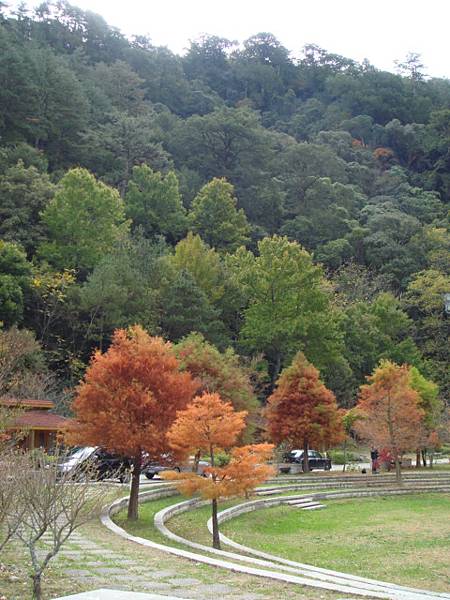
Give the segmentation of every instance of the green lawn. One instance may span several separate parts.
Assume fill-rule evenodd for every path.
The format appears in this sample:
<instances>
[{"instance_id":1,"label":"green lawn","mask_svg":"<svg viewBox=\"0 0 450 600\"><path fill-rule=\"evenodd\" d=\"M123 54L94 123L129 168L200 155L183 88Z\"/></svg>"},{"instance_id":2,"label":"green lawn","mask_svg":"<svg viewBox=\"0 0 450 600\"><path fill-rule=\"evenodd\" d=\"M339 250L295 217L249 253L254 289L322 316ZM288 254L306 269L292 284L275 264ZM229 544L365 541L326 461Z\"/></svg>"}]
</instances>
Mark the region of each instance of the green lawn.
<instances>
[{"instance_id":1,"label":"green lawn","mask_svg":"<svg viewBox=\"0 0 450 600\"><path fill-rule=\"evenodd\" d=\"M249 593L254 592L261 595L266 600L324 600L340 600L343 596L339 593L273 581L269 582L262 578L250 576L189 561L185 561L165 554L160 560L160 566L176 568L181 576L193 576L188 570L195 571L195 577L200 578L206 583L218 582L233 585L236 592ZM154 515L160 510L172 504L182 501L184 497L180 496L151 501L140 505L139 510L139 519L136 523L127 521L125 510L115 516L114 521L129 532L135 535L171 546L187 548L172 542L160 534L153 524ZM181 535L207 544L211 542L211 537L206 527L206 522L210 514L210 505L176 517L169 522L170 529ZM244 500L241 499L219 504L221 509ZM183 525L180 529L174 525L179 519ZM123 544L121 538L116 538L117 544ZM136 546L134 551L139 551L140 547Z\"/></svg>"},{"instance_id":2,"label":"green lawn","mask_svg":"<svg viewBox=\"0 0 450 600\"><path fill-rule=\"evenodd\" d=\"M140 537L151 540L158 543L178 547L179 545L172 542L160 533L154 524L154 516L161 510L171 505L179 503L183 500L183 496L174 496L150 501L139 505L139 517L138 521L128 521L126 509L120 512L113 517L114 522L131 534Z\"/></svg>"},{"instance_id":3,"label":"green lawn","mask_svg":"<svg viewBox=\"0 0 450 600\"><path fill-rule=\"evenodd\" d=\"M223 524L220 530L236 541L287 558L323 567L412 586L429 588L438 591L450 591L450 496L442 494L420 494L412 496L388 497L326 501L327 508L320 511L304 511L286 506L281 506L248 513Z\"/></svg>"},{"instance_id":4,"label":"green lawn","mask_svg":"<svg viewBox=\"0 0 450 600\"><path fill-rule=\"evenodd\" d=\"M206 526L208 520L211 516L211 507L209 503L208 505L180 514L174 517L167 522L167 527L175 533L187 539L209 546L212 544L212 537ZM219 512L236 504L240 504L246 501L244 497L219 502ZM276 494L277 496L314 493L308 490L295 491L289 490L282 493ZM258 499L256 496L252 496L251 500Z\"/></svg>"}]
</instances>

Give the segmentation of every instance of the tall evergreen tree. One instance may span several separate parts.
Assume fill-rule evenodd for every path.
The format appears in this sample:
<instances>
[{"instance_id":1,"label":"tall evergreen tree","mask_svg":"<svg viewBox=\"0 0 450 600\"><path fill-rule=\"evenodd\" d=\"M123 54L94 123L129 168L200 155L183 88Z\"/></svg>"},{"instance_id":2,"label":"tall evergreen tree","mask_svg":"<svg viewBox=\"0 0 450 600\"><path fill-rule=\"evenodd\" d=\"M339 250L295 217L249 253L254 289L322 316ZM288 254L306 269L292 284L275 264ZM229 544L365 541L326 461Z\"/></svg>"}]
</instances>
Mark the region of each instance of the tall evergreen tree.
<instances>
[{"instance_id":1,"label":"tall evergreen tree","mask_svg":"<svg viewBox=\"0 0 450 600\"><path fill-rule=\"evenodd\" d=\"M92 269L104 255L111 251L112 247L127 232L129 225L125 218L124 204L117 191L96 180L87 170L78 168L70 171L61 179L56 194L43 213L43 220L48 229L50 241L42 244L40 248L40 255L58 268L75 268L83 271Z\"/></svg>"},{"instance_id":2,"label":"tall evergreen tree","mask_svg":"<svg viewBox=\"0 0 450 600\"><path fill-rule=\"evenodd\" d=\"M172 170L166 176L159 172L155 172L146 165L133 167L132 177L128 184L125 201L127 215L131 218L134 228L141 228L146 236L151 237L162 235L172 242L177 241L185 232L187 225L186 213L181 201L177 176Z\"/></svg>"},{"instance_id":3,"label":"tall evergreen tree","mask_svg":"<svg viewBox=\"0 0 450 600\"><path fill-rule=\"evenodd\" d=\"M233 194L234 192L233 186L223 179L214 179L203 187L193 201L191 211L189 215L192 230L200 235L204 241L217 250L232 252L246 243L249 228L244 211L236 208L237 201Z\"/></svg>"}]
</instances>

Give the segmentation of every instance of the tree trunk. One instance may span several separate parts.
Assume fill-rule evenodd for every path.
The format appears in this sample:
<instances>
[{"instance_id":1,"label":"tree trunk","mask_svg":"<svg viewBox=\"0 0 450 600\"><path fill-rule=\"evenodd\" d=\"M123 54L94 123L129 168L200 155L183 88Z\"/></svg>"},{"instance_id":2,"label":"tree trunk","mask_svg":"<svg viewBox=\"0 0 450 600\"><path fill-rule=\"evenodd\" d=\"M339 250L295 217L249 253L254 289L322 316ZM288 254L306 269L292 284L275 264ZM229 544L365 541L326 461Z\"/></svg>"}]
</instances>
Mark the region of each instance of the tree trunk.
<instances>
[{"instance_id":1,"label":"tree trunk","mask_svg":"<svg viewBox=\"0 0 450 600\"><path fill-rule=\"evenodd\" d=\"M130 520L138 520L138 498L140 481L141 469L141 460L142 462L141 451L133 457L132 476L130 495L128 506L128 513L127 518Z\"/></svg>"},{"instance_id":2,"label":"tree trunk","mask_svg":"<svg viewBox=\"0 0 450 600\"><path fill-rule=\"evenodd\" d=\"M303 449L303 472L305 472L305 473L310 471L309 466L309 460L308 453L309 447L308 440L306 439L304 440Z\"/></svg>"},{"instance_id":3,"label":"tree trunk","mask_svg":"<svg viewBox=\"0 0 450 600\"><path fill-rule=\"evenodd\" d=\"M343 472L347 471L346 470L347 458L347 440L345 440L344 443L344 455L343 459L344 461L343 468Z\"/></svg>"},{"instance_id":4,"label":"tree trunk","mask_svg":"<svg viewBox=\"0 0 450 600\"><path fill-rule=\"evenodd\" d=\"M192 466L192 472L197 473L198 473L198 470L201 453L199 451L195 454L194 459Z\"/></svg>"},{"instance_id":5,"label":"tree trunk","mask_svg":"<svg viewBox=\"0 0 450 600\"><path fill-rule=\"evenodd\" d=\"M281 354L279 351L276 355L273 370L271 385L271 389L273 390L274 389L280 373L281 369Z\"/></svg>"},{"instance_id":6,"label":"tree trunk","mask_svg":"<svg viewBox=\"0 0 450 600\"><path fill-rule=\"evenodd\" d=\"M416 451L416 468L420 468L421 466L421 455L420 448L417 448Z\"/></svg>"},{"instance_id":7,"label":"tree trunk","mask_svg":"<svg viewBox=\"0 0 450 600\"><path fill-rule=\"evenodd\" d=\"M396 456L395 459L395 463L396 479L397 483L401 484L402 482L402 476L401 471L400 460L398 456Z\"/></svg>"},{"instance_id":8,"label":"tree trunk","mask_svg":"<svg viewBox=\"0 0 450 600\"><path fill-rule=\"evenodd\" d=\"M217 516L217 499L212 499L212 516L213 538L213 547L216 549L221 549L220 542L219 530L219 526ZM211 467L215 467L215 462L214 449L212 445L210 445L210 457ZM214 483L216 483L216 477L214 473L212 475Z\"/></svg>"},{"instance_id":9,"label":"tree trunk","mask_svg":"<svg viewBox=\"0 0 450 600\"><path fill-rule=\"evenodd\" d=\"M33 594L32 596L33 600L41 600L42 596L41 583L41 573L36 573L32 576L33 586Z\"/></svg>"},{"instance_id":10,"label":"tree trunk","mask_svg":"<svg viewBox=\"0 0 450 600\"><path fill-rule=\"evenodd\" d=\"M426 453L426 449L422 449L421 453L422 457L423 466L425 467L427 466Z\"/></svg>"},{"instance_id":11,"label":"tree trunk","mask_svg":"<svg viewBox=\"0 0 450 600\"><path fill-rule=\"evenodd\" d=\"M219 533L219 528L217 516L217 499L212 499L212 516L213 538L213 547L216 549L221 549Z\"/></svg>"}]
</instances>

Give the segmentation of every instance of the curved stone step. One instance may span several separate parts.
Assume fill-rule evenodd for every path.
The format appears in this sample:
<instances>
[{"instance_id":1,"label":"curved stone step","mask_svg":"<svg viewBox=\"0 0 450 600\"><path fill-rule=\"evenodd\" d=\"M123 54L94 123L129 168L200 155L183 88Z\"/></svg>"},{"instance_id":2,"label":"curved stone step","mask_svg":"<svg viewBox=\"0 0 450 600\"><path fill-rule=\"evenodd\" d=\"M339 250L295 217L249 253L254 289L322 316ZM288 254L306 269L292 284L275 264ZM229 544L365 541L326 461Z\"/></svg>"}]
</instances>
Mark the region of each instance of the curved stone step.
<instances>
[{"instance_id":1,"label":"curved stone step","mask_svg":"<svg viewBox=\"0 0 450 600\"><path fill-rule=\"evenodd\" d=\"M164 535L183 544L207 553L207 555L179 549L134 536L129 534L112 522L109 515L118 510L127 503L127 497L112 504L102 516L103 523L111 530L128 540L199 562L217 566L231 570L285 582L340 592L353 595L396 600L418 600L442 598L450 599L450 594L431 592L337 572L298 563L246 547L221 536L221 540L241 553L218 550L185 539L167 530L164 523L167 518L184 510L182 507L192 507L203 503L190 500L164 509L155 516L155 525ZM286 500L308 500L310 496L288 497L254 500L228 509L219 514L219 521L226 520L226 513L231 517L265 506L285 503ZM414 493L414 487L394 489L375 489L351 490L352 486L348 486L348 491L320 492L310 497L316 500L331 497L368 496L385 494ZM426 488L416 491L450 491L450 486L435 487L430 490ZM140 496L150 498L148 491ZM208 554L218 555L222 558L214 558ZM209 520L208 527L212 528Z\"/></svg>"},{"instance_id":2,"label":"curved stone step","mask_svg":"<svg viewBox=\"0 0 450 600\"><path fill-rule=\"evenodd\" d=\"M286 500L285 504L296 506L302 505L303 504L307 505L312 503L313 501L312 497L305 497L307 498L303 498L291 500Z\"/></svg>"}]
</instances>

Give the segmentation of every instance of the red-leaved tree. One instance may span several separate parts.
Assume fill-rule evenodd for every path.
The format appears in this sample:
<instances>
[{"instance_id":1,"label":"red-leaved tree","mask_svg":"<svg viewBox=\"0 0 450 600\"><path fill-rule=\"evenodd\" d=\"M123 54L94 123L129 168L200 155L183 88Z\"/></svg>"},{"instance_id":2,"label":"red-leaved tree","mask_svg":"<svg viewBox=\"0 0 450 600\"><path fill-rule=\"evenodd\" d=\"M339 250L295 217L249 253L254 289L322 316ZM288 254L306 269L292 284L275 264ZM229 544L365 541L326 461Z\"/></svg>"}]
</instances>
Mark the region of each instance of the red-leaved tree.
<instances>
[{"instance_id":1,"label":"red-leaved tree","mask_svg":"<svg viewBox=\"0 0 450 600\"><path fill-rule=\"evenodd\" d=\"M143 451L147 452L152 457L157 458L169 450L166 434L175 419L177 411L185 407L192 398L199 384L186 372L180 372L178 362L173 352L171 344L158 337L151 337L138 325L127 330L119 329L114 334L111 346L105 353L96 352L77 391L77 395L72 405L75 416L75 422L66 436L67 443L100 446L131 458L133 467L130 498L128 508L128 519L138 519L138 497Z\"/></svg>"},{"instance_id":2,"label":"red-leaved tree","mask_svg":"<svg viewBox=\"0 0 450 600\"><path fill-rule=\"evenodd\" d=\"M334 394L324 385L319 376L319 372L306 358L300 351L293 360L291 365L283 370L277 382L275 390L269 398L265 412L269 437L276 443L287 442L291 448L296 447L303 447L303 468L304 472L309 472L308 449L314 446L318 447L329 446L342 440L344 436L341 414L338 408Z\"/></svg>"},{"instance_id":3,"label":"red-leaved tree","mask_svg":"<svg viewBox=\"0 0 450 600\"><path fill-rule=\"evenodd\" d=\"M382 360L380 364L368 378L369 383L361 386L357 408L362 418L357 421L354 427L359 436L378 448L387 450L395 462L397 482L401 482L401 475L400 460L405 451L414 450L419 445L422 433L422 426L425 413L420 406L420 394L411 387L410 369L407 365L400 366L388 360Z\"/></svg>"},{"instance_id":4,"label":"red-leaved tree","mask_svg":"<svg viewBox=\"0 0 450 600\"><path fill-rule=\"evenodd\" d=\"M200 452L208 454L211 466L205 469L206 478L192 473L183 473L167 472L163 474L164 478L177 480L177 489L187 495L200 494L204 498L212 501L213 546L220 549L220 541L217 514L218 499L241 494L246 494L258 484L266 479L273 471L266 463L273 450L272 444L261 444L232 448L245 426L246 411L235 412L231 403L222 401L218 393L198 395L186 409L178 412L176 421L166 435L173 450L186 456L192 453ZM221 450L230 450L230 459L228 465L221 467L216 465L216 453Z\"/></svg>"}]
</instances>

